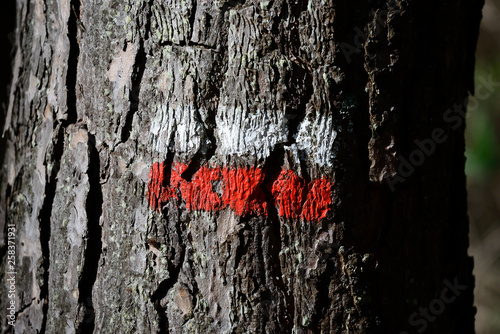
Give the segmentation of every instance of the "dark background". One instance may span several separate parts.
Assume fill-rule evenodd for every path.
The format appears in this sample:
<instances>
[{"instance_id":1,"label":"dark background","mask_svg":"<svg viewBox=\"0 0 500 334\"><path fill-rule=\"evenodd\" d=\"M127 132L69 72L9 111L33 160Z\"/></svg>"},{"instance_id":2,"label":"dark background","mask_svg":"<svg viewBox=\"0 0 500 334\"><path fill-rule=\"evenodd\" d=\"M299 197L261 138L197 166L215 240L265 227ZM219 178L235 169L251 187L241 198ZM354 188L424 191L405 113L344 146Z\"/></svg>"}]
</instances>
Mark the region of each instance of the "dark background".
<instances>
[{"instance_id":1,"label":"dark background","mask_svg":"<svg viewBox=\"0 0 500 334\"><path fill-rule=\"evenodd\" d=\"M474 273L476 277L475 302L478 310L476 317L476 330L478 334L487 334L500 333L500 179L500 85L495 87L490 97L480 102L477 109L468 113L466 134L467 144L467 160L466 171L468 178L468 193L470 224L470 255L474 256L475 266ZM500 0L486 0L483 15L477 53L476 72L476 87L480 85L479 77L488 78L491 74L493 81L500 83Z\"/></svg>"},{"instance_id":2,"label":"dark background","mask_svg":"<svg viewBox=\"0 0 500 334\"><path fill-rule=\"evenodd\" d=\"M5 140L2 136L4 125L6 112L8 104L7 97L8 99L8 86L11 80L12 65L11 64L11 58L13 58L13 51L14 37L13 30L15 29L16 15L15 1L11 0L3 1L0 11L0 90L0 164L3 168L3 159L5 147Z\"/></svg>"}]
</instances>

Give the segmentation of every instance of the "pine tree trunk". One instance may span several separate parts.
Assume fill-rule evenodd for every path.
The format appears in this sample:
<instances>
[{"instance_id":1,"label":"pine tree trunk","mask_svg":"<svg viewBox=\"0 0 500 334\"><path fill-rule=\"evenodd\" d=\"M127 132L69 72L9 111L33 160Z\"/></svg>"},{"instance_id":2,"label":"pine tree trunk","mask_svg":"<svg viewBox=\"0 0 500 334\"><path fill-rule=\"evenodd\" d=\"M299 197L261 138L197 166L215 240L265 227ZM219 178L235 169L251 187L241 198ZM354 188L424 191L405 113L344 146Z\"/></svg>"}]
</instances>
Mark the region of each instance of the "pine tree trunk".
<instances>
[{"instance_id":1,"label":"pine tree trunk","mask_svg":"<svg viewBox=\"0 0 500 334\"><path fill-rule=\"evenodd\" d=\"M12 332L8 308L14 300L16 333L384 333L474 333L472 260L467 256L468 228L464 167L464 102L473 88L474 55L482 5L482 0L440 2L432 1L234 0L140 1L18 0L13 73L4 132L6 143L1 182L2 262L2 333ZM15 267L9 269L9 258L15 245ZM15 277L14 298L9 293L11 276Z\"/></svg>"}]
</instances>

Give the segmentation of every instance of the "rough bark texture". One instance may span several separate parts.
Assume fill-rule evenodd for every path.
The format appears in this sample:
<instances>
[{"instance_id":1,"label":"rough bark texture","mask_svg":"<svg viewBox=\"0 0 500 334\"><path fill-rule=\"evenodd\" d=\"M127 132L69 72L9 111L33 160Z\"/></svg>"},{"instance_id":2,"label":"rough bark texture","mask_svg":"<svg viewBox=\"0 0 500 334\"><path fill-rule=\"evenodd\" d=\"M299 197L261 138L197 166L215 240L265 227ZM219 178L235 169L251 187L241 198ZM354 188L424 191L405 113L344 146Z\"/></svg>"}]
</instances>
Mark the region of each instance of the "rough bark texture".
<instances>
[{"instance_id":1,"label":"rough bark texture","mask_svg":"<svg viewBox=\"0 0 500 334\"><path fill-rule=\"evenodd\" d=\"M440 296L447 283L457 282L467 288L438 315L426 321L428 333L472 333L474 322L472 260L467 256L468 230L465 187L463 121L456 130L443 120L444 112L473 92L474 57L482 0L431 1L235 0L142 0L136 1L18 0L13 69L4 134L6 143L1 182L2 312L7 308L5 283L7 244L6 222L17 226L17 333L345 333L413 333L422 328L409 321L410 316ZM179 185L198 184L205 167L230 171L262 171L250 197L262 209L239 209L220 197L229 183L215 176L211 180L216 207L192 207L170 181L182 163ZM408 178L394 184L401 170L400 157L408 157L415 149L415 140L430 139L435 128L442 128L447 138ZM324 218L312 219L302 211L308 206L316 210L317 191L306 185L322 178L332 184L331 203ZM177 195L148 202L151 165L163 162L160 191L172 191ZM278 180L294 179L289 189L305 189L288 208ZM13 332L3 316L1 332Z\"/></svg>"}]
</instances>

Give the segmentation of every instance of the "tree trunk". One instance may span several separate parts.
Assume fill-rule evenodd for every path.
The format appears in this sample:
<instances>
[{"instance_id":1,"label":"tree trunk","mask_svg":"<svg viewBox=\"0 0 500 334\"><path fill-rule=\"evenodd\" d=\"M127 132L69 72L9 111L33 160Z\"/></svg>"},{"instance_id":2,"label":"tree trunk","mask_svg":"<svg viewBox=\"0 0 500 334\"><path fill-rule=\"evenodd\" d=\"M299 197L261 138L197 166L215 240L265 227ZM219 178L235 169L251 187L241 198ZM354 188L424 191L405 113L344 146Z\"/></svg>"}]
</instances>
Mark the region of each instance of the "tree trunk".
<instances>
[{"instance_id":1,"label":"tree trunk","mask_svg":"<svg viewBox=\"0 0 500 334\"><path fill-rule=\"evenodd\" d=\"M417 333L474 333L472 260L467 256L468 230L464 166L464 104L473 87L474 55L483 0L437 2L433 1L234 0L140 1L18 0L13 73L4 130L6 144L1 182L2 262L2 332L35 333ZM7 307L15 306L12 318Z\"/></svg>"}]
</instances>

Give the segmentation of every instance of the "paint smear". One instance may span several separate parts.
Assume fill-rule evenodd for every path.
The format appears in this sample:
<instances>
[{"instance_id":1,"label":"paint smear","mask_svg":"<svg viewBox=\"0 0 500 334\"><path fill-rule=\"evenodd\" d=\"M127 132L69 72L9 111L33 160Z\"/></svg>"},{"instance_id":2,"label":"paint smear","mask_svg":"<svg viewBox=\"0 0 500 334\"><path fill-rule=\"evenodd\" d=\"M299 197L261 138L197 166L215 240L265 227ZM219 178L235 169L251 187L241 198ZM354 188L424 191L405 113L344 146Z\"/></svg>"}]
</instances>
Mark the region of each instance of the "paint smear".
<instances>
[{"instance_id":1,"label":"paint smear","mask_svg":"<svg viewBox=\"0 0 500 334\"><path fill-rule=\"evenodd\" d=\"M202 166L192 177L190 181L182 178L182 174L188 166L180 163L173 164L169 174L164 163L156 163L150 168L147 196L148 203L153 210L160 212L164 204L171 200L184 200L187 210L216 212L229 206L238 216L245 216L251 214L268 216L268 208L269 204L265 197L264 188L270 189L275 204L276 204L279 216L286 218L303 219L309 221L316 221L326 217L330 209L332 201L331 196L333 183L329 179L325 178L314 180L308 183L291 170L283 169L276 179L270 184L264 185L265 172L262 168L254 167L237 168L221 167L210 167Z\"/></svg>"}]
</instances>

